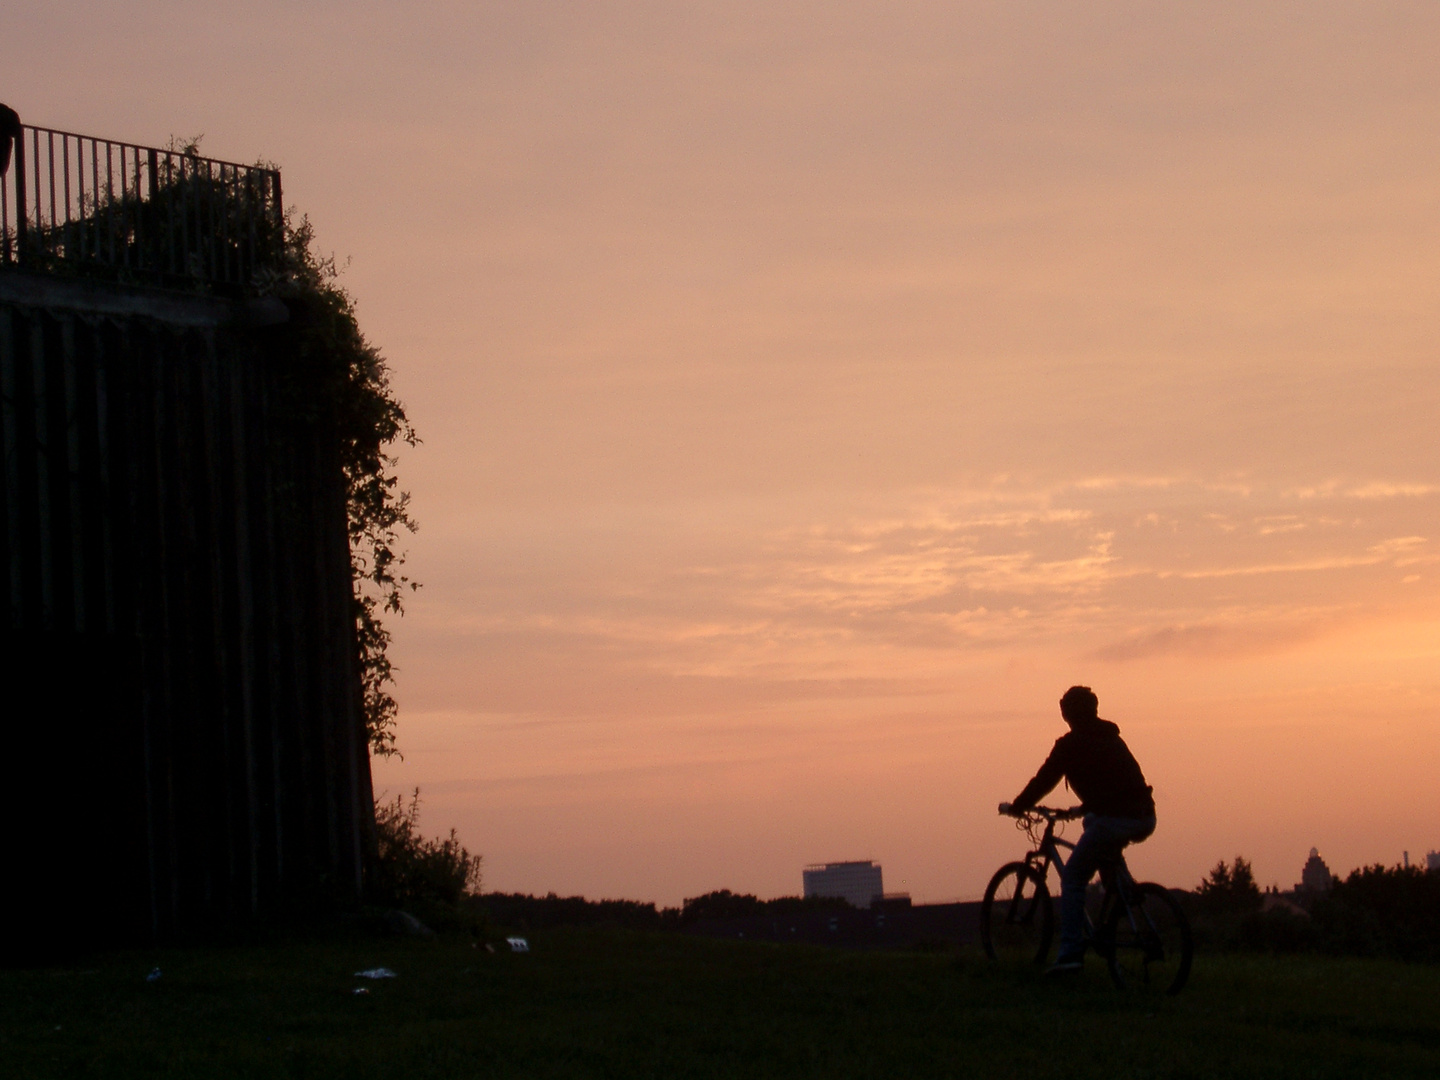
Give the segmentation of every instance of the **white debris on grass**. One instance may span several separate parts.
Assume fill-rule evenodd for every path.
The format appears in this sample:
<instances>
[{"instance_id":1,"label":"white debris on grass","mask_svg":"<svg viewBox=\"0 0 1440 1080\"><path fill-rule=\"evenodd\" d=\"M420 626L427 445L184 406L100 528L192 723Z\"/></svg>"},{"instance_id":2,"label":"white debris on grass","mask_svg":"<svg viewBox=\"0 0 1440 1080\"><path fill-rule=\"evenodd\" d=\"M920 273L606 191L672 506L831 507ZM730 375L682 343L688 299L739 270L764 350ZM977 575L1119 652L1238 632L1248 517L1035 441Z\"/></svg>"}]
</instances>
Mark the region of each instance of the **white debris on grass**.
<instances>
[{"instance_id":1,"label":"white debris on grass","mask_svg":"<svg viewBox=\"0 0 1440 1080\"><path fill-rule=\"evenodd\" d=\"M385 967L377 967L356 972L354 977L375 980L393 978L397 978L398 974L394 971Z\"/></svg>"},{"instance_id":2,"label":"white debris on grass","mask_svg":"<svg viewBox=\"0 0 1440 1080\"><path fill-rule=\"evenodd\" d=\"M527 939L522 937L508 937L507 941L512 952L529 952L529 945Z\"/></svg>"}]
</instances>

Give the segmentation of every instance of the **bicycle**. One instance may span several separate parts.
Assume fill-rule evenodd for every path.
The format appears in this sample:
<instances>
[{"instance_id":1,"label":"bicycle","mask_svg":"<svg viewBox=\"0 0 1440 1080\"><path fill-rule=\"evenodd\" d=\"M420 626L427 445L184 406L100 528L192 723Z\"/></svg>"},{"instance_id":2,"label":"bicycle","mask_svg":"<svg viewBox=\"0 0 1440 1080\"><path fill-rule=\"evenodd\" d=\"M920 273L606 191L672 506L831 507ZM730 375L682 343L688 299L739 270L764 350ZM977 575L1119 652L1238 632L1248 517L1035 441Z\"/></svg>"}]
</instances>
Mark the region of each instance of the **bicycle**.
<instances>
[{"instance_id":1,"label":"bicycle","mask_svg":"<svg viewBox=\"0 0 1440 1080\"><path fill-rule=\"evenodd\" d=\"M1085 916L1085 940L1105 961L1117 987L1173 995L1181 992L1189 976L1193 957L1193 941L1187 918L1169 890L1155 883L1136 883L1120 853L1112 864L1101 869L1103 895L1096 919ZM1014 814L1035 847L1023 860L1002 865L988 884L981 907L981 942L991 960L1024 961L1039 965L1046 961L1054 932L1054 912L1047 881L1051 865L1063 870L1062 847L1073 851L1075 845L1056 836L1056 825L1083 815L1081 806L1065 810L1039 806Z\"/></svg>"}]
</instances>

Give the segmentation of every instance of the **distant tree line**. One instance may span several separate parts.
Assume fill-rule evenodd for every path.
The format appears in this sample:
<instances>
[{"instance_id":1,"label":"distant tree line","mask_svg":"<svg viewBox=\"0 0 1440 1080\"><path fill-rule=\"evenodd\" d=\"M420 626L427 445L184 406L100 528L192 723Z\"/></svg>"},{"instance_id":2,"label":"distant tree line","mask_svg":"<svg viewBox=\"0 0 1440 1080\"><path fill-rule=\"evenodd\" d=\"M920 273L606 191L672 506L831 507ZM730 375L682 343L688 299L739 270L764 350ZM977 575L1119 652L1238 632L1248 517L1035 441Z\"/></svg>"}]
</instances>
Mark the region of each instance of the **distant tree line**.
<instances>
[{"instance_id":1,"label":"distant tree line","mask_svg":"<svg viewBox=\"0 0 1440 1080\"><path fill-rule=\"evenodd\" d=\"M581 896L559 896L552 892L543 896L524 894L488 893L470 898L467 903L495 924L527 931L551 929L559 926L610 927L641 931L667 929L667 915L653 903L625 900L588 900Z\"/></svg>"},{"instance_id":2,"label":"distant tree line","mask_svg":"<svg viewBox=\"0 0 1440 1080\"><path fill-rule=\"evenodd\" d=\"M661 908L652 902L624 900L589 900L581 896L482 893L482 856L467 851L453 828L446 838L426 838L418 828L420 800L418 788L408 798L377 799L375 806L379 852L370 882L370 899L375 903L403 909L443 926L472 925L476 920L528 930L547 929L562 926L609 926L633 930L681 929L701 921L761 915L790 916L808 912L849 908L845 899L786 897L762 900L753 895L720 890L685 899L679 908Z\"/></svg>"},{"instance_id":3,"label":"distant tree line","mask_svg":"<svg viewBox=\"0 0 1440 1080\"><path fill-rule=\"evenodd\" d=\"M1328 891L1294 894L1268 903L1247 860L1239 856L1231 863L1221 861L1193 892L1181 894L1202 948L1280 953L1317 952L1335 955L1378 956L1440 963L1440 875L1413 868L1374 866L1355 870L1345 879L1334 878ZM720 890L685 899L679 908L659 908L655 904L621 900L592 901L579 896L486 893L467 900L493 923L529 930L566 926L609 926L637 930L682 930L703 921L770 916L786 917L823 910L844 910L850 906L844 899L788 897L762 900L753 895Z\"/></svg>"},{"instance_id":4,"label":"distant tree line","mask_svg":"<svg viewBox=\"0 0 1440 1080\"><path fill-rule=\"evenodd\" d=\"M830 897L803 897L791 896L762 900L750 894L736 894L728 890L720 890L685 900L675 919L681 926L703 920L763 916L787 917L824 910L843 910L852 907L844 898Z\"/></svg>"},{"instance_id":5,"label":"distant tree line","mask_svg":"<svg viewBox=\"0 0 1440 1080\"><path fill-rule=\"evenodd\" d=\"M1231 865L1222 860L1186 901L1201 947L1279 953L1318 952L1336 955L1381 956L1415 961L1440 962L1440 874L1415 867L1375 865L1354 870L1345 879L1333 878L1328 890L1304 890L1285 896L1261 893L1248 861L1238 856Z\"/></svg>"},{"instance_id":6,"label":"distant tree line","mask_svg":"<svg viewBox=\"0 0 1440 1080\"><path fill-rule=\"evenodd\" d=\"M469 901L496 923L533 930L563 926L608 926L636 930L679 930L703 921L768 915L786 917L807 912L849 908L849 904L840 898L805 898L794 896L762 900L752 894L738 894L726 889L685 899L680 907L659 908L656 904L624 900L588 900L580 896L560 897L553 893L543 896L520 894L486 893Z\"/></svg>"},{"instance_id":7,"label":"distant tree line","mask_svg":"<svg viewBox=\"0 0 1440 1080\"><path fill-rule=\"evenodd\" d=\"M1238 855L1232 862L1220 861L1193 892L1180 893L1201 948L1279 953L1316 952L1338 955L1377 956L1440 963L1440 874L1413 867L1373 866L1354 870L1345 879L1333 878L1329 890L1305 890L1285 895L1261 892L1249 861ZM844 899L789 896L766 900L724 889L685 899L678 908L631 900L590 900L580 896L480 893L482 858L467 851L452 830L446 838L427 839L418 831L418 790L408 803L401 797L376 803L380 855L372 884L372 900L412 911L442 927L485 924L530 931L566 926L618 928L639 931L682 930L708 921L771 916L782 918L851 907Z\"/></svg>"}]
</instances>

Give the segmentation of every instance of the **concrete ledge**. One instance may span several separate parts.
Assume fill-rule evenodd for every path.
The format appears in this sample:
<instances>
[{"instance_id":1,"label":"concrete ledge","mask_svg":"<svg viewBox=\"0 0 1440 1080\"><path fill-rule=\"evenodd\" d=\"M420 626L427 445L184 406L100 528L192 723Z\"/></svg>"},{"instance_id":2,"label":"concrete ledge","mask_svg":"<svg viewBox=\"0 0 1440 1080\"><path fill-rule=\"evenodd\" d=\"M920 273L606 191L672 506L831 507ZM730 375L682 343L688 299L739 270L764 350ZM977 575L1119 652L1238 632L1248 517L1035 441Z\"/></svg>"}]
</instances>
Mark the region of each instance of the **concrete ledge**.
<instances>
[{"instance_id":1,"label":"concrete ledge","mask_svg":"<svg viewBox=\"0 0 1440 1080\"><path fill-rule=\"evenodd\" d=\"M199 328L214 328L224 326L268 326L288 322L289 314L286 305L279 298L267 297L240 300L200 296L157 289L38 274L12 269L0 270L0 301L42 308L59 308L96 314L145 317L175 325Z\"/></svg>"}]
</instances>

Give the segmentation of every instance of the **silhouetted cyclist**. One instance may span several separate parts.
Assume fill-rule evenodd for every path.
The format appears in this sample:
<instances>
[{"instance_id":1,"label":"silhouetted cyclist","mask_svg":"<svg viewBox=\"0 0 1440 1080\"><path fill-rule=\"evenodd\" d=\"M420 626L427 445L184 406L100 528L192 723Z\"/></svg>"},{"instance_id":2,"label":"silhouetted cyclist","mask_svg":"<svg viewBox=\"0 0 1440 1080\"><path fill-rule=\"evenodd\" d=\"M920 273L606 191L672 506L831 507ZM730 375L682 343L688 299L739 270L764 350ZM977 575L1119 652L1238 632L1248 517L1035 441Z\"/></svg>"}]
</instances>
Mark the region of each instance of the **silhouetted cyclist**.
<instances>
[{"instance_id":1,"label":"silhouetted cyclist","mask_svg":"<svg viewBox=\"0 0 1440 1080\"><path fill-rule=\"evenodd\" d=\"M1063 778L1084 804L1084 831L1062 873L1060 948L1051 972L1079 971L1083 965L1085 891L1096 870L1114 859L1127 844L1143 840L1153 833L1156 823L1152 788L1147 785L1140 766L1120 736L1118 725L1098 718L1098 698L1088 686L1072 686L1060 700L1061 712L1071 731L1057 740L1038 772L1012 803L1001 803L999 812L1012 815L1035 806Z\"/></svg>"}]
</instances>

